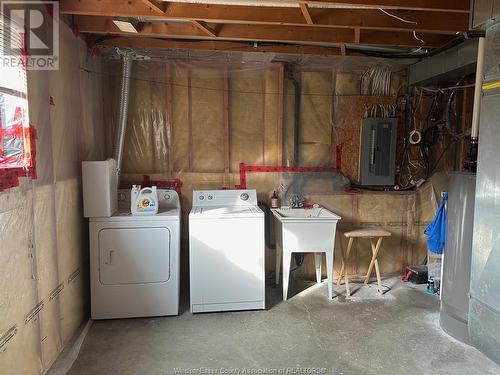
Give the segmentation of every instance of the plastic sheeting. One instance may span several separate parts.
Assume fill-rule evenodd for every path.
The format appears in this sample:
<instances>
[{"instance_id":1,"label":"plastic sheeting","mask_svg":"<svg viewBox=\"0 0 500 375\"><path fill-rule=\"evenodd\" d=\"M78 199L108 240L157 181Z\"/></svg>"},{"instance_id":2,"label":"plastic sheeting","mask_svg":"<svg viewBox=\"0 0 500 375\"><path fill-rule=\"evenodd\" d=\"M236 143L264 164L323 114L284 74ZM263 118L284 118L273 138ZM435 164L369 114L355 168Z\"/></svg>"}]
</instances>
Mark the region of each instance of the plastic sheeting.
<instances>
[{"instance_id":1,"label":"plastic sheeting","mask_svg":"<svg viewBox=\"0 0 500 375\"><path fill-rule=\"evenodd\" d=\"M299 166L336 167L340 156L342 172L351 177L356 177L359 151L359 130L363 116L369 106L375 103L395 104L397 93L403 89L405 79L394 73L388 88L391 96L361 96L361 77L371 67L381 65L398 72L401 66L377 59L298 59L293 66L267 59L249 59L242 55L239 60L232 55L199 53L195 56L179 53L134 62L130 100L129 116L122 179L124 186L141 181L145 173L155 180L179 178L183 181L182 202L185 222L191 205L192 189L230 188L239 184L239 162L249 165L290 166L296 165L294 158L295 86L286 74L291 68L300 85L301 93L299 127ZM406 265L424 263L426 256L425 237L419 235L419 214L432 196L426 193L383 193L352 194L344 192L347 180L337 173L247 173L247 186L257 190L259 202L268 202L273 191L278 189L285 204L290 194L299 194L332 210L343 217L340 227L378 225L390 230L393 236L385 240L381 257L382 273L400 272ZM105 108L114 110L106 112L106 123L115 124L120 72L120 61L109 61L105 73ZM371 254L369 242L360 242L356 246L351 273L360 275L367 270ZM307 259L302 269L303 275L314 276L314 264ZM271 271L274 260L270 250L266 264ZM342 236L338 236L337 251L344 245ZM341 143L343 151L339 156L336 148ZM182 236L187 237L187 225Z\"/></svg>"},{"instance_id":2,"label":"plastic sheeting","mask_svg":"<svg viewBox=\"0 0 500 375\"><path fill-rule=\"evenodd\" d=\"M365 102L359 100L360 88L361 77L368 68L381 65L397 70L401 67L380 59L317 59L306 63L300 62L292 66L281 62L247 60L242 55L240 61L221 54L197 54L204 59L186 58L179 52L174 59L153 55L151 60L135 60L133 69L129 115L122 177L125 185L142 180L144 173L155 179L177 178L182 173L224 173L223 183L212 188L229 187L230 174L238 172L239 163L243 162L249 165L296 165L294 158L295 116L299 116L299 166L337 166L337 145L345 148L341 168L350 177L356 179L360 120L370 104L382 101L393 103L403 81L394 73L390 87L391 97L371 97ZM116 124L120 65L119 61L110 61L105 72L106 87L105 92L106 123ZM296 91L286 72L291 70L300 84L300 113L296 113L294 104ZM354 113L351 108L360 108ZM343 131L351 135L345 137Z\"/></svg>"},{"instance_id":3,"label":"plastic sheeting","mask_svg":"<svg viewBox=\"0 0 500 375\"><path fill-rule=\"evenodd\" d=\"M81 206L80 161L106 158L105 136L102 118L101 75L87 73L80 68L99 72L100 66L99 59L87 56L86 48L82 41L75 38L67 27L61 25L60 70L51 72L39 71L28 71L28 97L31 122L37 130L37 180L22 179L19 187L0 193L0 309L0 373L12 375L40 374L46 372L64 346L88 316L88 288L87 281L88 263L87 228L83 218Z\"/></svg>"}]
</instances>

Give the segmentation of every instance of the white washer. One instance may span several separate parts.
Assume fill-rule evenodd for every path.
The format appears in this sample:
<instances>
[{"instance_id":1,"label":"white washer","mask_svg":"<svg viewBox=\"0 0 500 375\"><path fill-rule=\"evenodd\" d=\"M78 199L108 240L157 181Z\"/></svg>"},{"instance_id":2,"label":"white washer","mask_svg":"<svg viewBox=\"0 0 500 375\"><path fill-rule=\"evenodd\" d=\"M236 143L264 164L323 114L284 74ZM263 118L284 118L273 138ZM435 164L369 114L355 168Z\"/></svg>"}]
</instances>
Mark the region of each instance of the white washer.
<instances>
[{"instance_id":1,"label":"white washer","mask_svg":"<svg viewBox=\"0 0 500 375\"><path fill-rule=\"evenodd\" d=\"M158 189L159 211L157 215L143 216L133 216L130 212L130 190L118 190L119 209L113 216L106 218L90 218L90 265L91 287L91 319L106 319L174 315L178 315L179 296L180 217L181 213L178 194L174 190Z\"/></svg>"},{"instance_id":2,"label":"white washer","mask_svg":"<svg viewBox=\"0 0 500 375\"><path fill-rule=\"evenodd\" d=\"M264 214L257 204L256 190L207 190L193 192L193 207L189 216L190 272L190 304L192 313L237 310L265 309L265 253Z\"/></svg>"}]
</instances>

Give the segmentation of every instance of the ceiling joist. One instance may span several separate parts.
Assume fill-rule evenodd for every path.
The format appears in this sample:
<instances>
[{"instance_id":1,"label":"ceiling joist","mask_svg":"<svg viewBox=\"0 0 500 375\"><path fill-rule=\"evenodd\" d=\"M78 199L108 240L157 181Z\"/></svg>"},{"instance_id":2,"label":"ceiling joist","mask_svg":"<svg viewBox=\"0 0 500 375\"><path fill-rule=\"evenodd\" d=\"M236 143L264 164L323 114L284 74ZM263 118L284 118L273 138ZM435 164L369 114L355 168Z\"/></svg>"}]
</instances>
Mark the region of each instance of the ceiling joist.
<instances>
[{"instance_id":1,"label":"ceiling joist","mask_svg":"<svg viewBox=\"0 0 500 375\"><path fill-rule=\"evenodd\" d=\"M371 45L386 45L412 47L438 47L448 42L451 37L446 35L430 34L419 34L419 38L424 40L424 44L415 38L412 32L404 32L384 31L374 32L361 30L358 32L354 30L340 28L332 29L325 33L324 28L312 27L303 27L268 25L228 24L219 25L217 35L211 36L190 23L145 22L136 36L189 39L211 39L231 41L268 42L319 45L334 45L342 43L357 43ZM120 31L111 17L76 16L75 21L81 32L96 34L131 35Z\"/></svg>"},{"instance_id":2,"label":"ceiling joist","mask_svg":"<svg viewBox=\"0 0 500 375\"><path fill-rule=\"evenodd\" d=\"M300 26L309 25L300 8L244 6L234 6L192 3L169 2L164 13L160 13L145 5L142 1L124 0L106 0L94 1L60 0L60 10L64 14L118 17L147 18L165 18L175 20L194 20L212 23L225 23L270 24L292 26ZM432 11L418 11L394 10L390 12L391 16L378 9L328 9L307 7L311 23L314 19L314 27L351 28L359 27L368 30L415 30L421 32L431 32L447 34L453 34L466 31L468 27L468 13L443 13ZM404 19L405 23L397 18Z\"/></svg>"},{"instance_id":3,"label":"ceiling joist","mask_svg":"<svg viewBox=\"0 0 500 375\"><path fill-rule=\"evenodd\" d=\"M344 47L338 51L345 53L345 45L354 44L374 46L415 47L435 48L443 46L458 34L468 31L469 9L469 0L270 0L264 3L254 2L242 2L227 0L223 4L214 0L192 2L187 0L169 1L149 0L60 0L60 9L63 14L72 15L74 21L83 33L131 36L126 30L118 28L113 21L128 22L138 29L134 36L145 38L213 40L220 42L266 42L288 44Z\"/></svg>"},{"instance_id":4,"label":"ceiling joist","mask_svg":"<svg viewBox=\"0 0 500 375\"><path fill-rule=\"evenodd\" d=\"M396 9L422 10L469 13L470 1L468 0L308 0L275 0L273 1L289 3L292 2L299 3L303 3L311 5L342 5L348 7L362 7L373 8Z\"/></svg>"}]
</instances>

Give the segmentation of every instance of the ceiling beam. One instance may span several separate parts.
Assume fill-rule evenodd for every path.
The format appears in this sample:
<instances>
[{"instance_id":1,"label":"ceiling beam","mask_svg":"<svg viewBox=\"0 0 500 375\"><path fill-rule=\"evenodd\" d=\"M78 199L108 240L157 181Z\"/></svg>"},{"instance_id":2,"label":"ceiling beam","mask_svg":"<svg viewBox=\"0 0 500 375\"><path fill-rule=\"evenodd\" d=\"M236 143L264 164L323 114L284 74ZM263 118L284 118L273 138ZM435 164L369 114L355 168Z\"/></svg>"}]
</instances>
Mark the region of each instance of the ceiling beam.
<instances>
[{"instance_id":1,"label":"ceiling beam","mask_svg":"<svg viewBox=\"0 0 500 375\"><path fill-rule=\"evenodd\" d=\"M299 8L279 7L237 6L216 5L210 4L169 2L164 14L159 13L144 5L142 1L126 0L102 0L98 1L60 0L61 13L65 14L98 16L148 18L164 18L219 23L273 24L293 26L308 25L307 21ZM348 28L357 27L368 30L415 30L421 32L432 32L448 34L454 34L458 32L465 32L468 28L468 13L443 13L431 11L421 11L391 10L391 14L414 23L404 22L388 15L377 9L336 9L314 8L309 7L308 12L314 24L308 26L315 27Z\"/></svg>"},{"instance_id":2,"label":"ceiling beam","mask_svg":"<svg viewBox=\"0 0 500 375\"><path fill-rule=\"evenodd\" d=\"M178 49L201 50L224 52L245 52L268 53L301 54L336 56L341 54L340 49L336 47L328 47L304 45L255 45L248 43L241 42L205 41L176 41L165 39L138 37L114 37L103 40L97 44L120 47L151 49ZM354 52L350 52L349 55L359 55Z\"/></svg>"},{"instance_id":3,"label":"ceiling beam","mask_svg":"<svg viewBox=\"0 0 500 375\"><path fill-rule=\"evenodd\" d=\"M306 20L307 24L311 25L314 24L314 23L310 14L308 5L304 3L300 3L300 8L305 20Z\"/></svg>"},{"instance_id":4,"label":"ceiling beam","mask_svg":"<svg viewBox=\"0 0 500 375\"><path fill-rule=\"evenodd\" d=\"M414 37L412 32L376 31L360 31L359 34L349 29L330 29L328 33L322 28L302 26L255 25L245 24L225 24L219 25L219 29L216 37L211 37L201 30L190 23L145 22L137 35L165 38L230 40L238 41L275 42L301 44L312 44L327 46L334 44L359 42L360 44L379 45L390 45L410 47L438 47L447 43L452 37L445 35L419 33L419 37L425 41L424 45ZM75 16L74 20L82 33L108 34L123 34L112 21L112 17Z\"/></svg>"},{"instance_id":5,"label":"ceiling beam","mask_svg":"<svg viewBox=\"0 0 500 375\"><path fill-rule=\"evenodd\" d=\"M422 10L456 12L468 13L470 9L470 0L274 0L274 1L290 3L291 2L308 4L327 5L341 5L345 6L374 8L395 9Z\"/></svg>"}]
</instances>

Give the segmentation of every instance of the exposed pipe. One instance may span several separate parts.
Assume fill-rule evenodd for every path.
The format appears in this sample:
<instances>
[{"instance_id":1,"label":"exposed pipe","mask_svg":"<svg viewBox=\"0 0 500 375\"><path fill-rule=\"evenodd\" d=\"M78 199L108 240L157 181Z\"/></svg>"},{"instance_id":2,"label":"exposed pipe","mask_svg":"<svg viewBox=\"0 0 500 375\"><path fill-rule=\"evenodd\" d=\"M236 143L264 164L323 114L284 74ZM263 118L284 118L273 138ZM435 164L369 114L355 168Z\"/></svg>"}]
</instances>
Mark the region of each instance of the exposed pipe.
<instances>
[{"instance_id":1,"label":"exposed pipe","mask_svg":"<svg viewBox=\"0 0 500 375\"><path fill-rule=\"evenodd\" d=\"M474 99L472 121L471 138L478 138L479 130L479 119L480 109L482 90L482 82L484 70L485 39L484 37L479 38L478 47L477 61L475 81Z\"/></svg>"},{"instance_id":2,"label":"exposed pipe","mask_svg":"<svg viewBox=\"0 0 500 375\"><path fill-rule=\"evenodd\" d=\"M119 109L119 118L118 127L116 133L116 138L114 146L114 157L117 163L118 184L120 183L121 169L122 166L123 152L128 114L129 91L130 87L132 64L132 57L128 54L124 54L122 58L123 66L122 71L121 87Z\"/></svg>"},{"instance_id":3,"label":"exposed pipe","mask_svg":"<svg viewBox=\"0 0 500 375\"><path fill-rule=\"evenodd\" d=\"M387 58L417 58L419 59L433 56L437 54L445 51L458 45L462 43L467 39L476 38L484 38L485 32L482 30L470 30L464 34L457 37L451 40L443 46L438 48L433 49L423 53L383 53L360 49L357 48L356 45L352 45L348 46L348 49L370 56L376 57Z\"/></svg>"},{"instance_id":4,"label":"exposed pipe","mask_svg":"<svg viewBox=\"0 0 500 375\"><path fill-rule=\"evenodd\" d=\"M485 37L480 37L478 43L478 49L476 69L475 83L474 96L473 109L470 147L469 152L469 159L466 163L466 168L476 172L477 167L478 145L479 127L482 91L482 83L484 71L485 40Z\"/></svg>"},{"instance_id":5,"label":"exposed pipe","mask_svg":"<svg viewBox=\"0 0 500 375\"><path fill-rule=\"evenodd\" d=\"M300 129L301 95L301 85L299 81L295 77L293 71L287 71L287 78L294 84L295 94L294 117L294 147L293 166L298 166L300 158Z\"/></svg>"}]
</instances>

